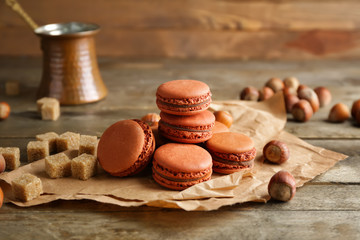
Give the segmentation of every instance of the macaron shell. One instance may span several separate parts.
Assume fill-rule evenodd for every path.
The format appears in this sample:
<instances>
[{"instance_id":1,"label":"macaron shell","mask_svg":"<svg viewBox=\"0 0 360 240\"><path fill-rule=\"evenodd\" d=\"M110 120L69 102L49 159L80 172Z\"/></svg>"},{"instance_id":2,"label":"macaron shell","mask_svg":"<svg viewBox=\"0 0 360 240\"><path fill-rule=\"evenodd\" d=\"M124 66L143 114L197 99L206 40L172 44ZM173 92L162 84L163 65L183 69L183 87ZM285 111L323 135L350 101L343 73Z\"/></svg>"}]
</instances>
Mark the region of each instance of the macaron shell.
<instances>
[{"instance_id":1,"label":"macaron shell","mask_svg":"<svg viewBox=\"0 0 360 240\"><path fill-rule=\"evenodd\" d=\"M231 132L221 132L223 133L219 133L213 134L212 138L208 141L207 140L206 146L210 151L222 153L227 153L238 154L252 150L254 147L254 143L251 138L245 135L239 133Z\"/></svg>"},{"instance_id":2,"label":"macaron shell","mask_svg":"<svg viewBox=\"0 0 360 240\"><path fill-rule=\"evenodd\" d=\"M160 185L169 189L176 190L183 190L192 186L199 183L210 180L212 172L211 172L202 178L198 180L194 181L184 182L180 182L170 181L153 172L153 177L156 182Z\"/></svg>"},{"instance_id":3,"label":"macaron shell","mask_svg":"<svg viewBox=\"0 0 360 240\"><path fill-rule=\"evenodd\" d=\"M212 158L209 152L202 148L196 145L188 144L169 143L162 146L156 150L154 156L154 160L160 165L172 171L190 173L195 172L199 172L212 167Z\"/></svg>"},{"instance_id":4,"label":"macaron shell","mask_svg":"<svg viewBox=\"0 0 360 240\"><path fill-rule=\"evenodd\" d=\"M97 156L100 164L104 170L110 173L116 174L127 170L137 161L139 156L142 152L144 144L145 135L143 130L140 125L136 122L132 120L124 120L116 123L107 128L101 137L98 146L98 152Z\"/></svg>"},{"instance_id":5,"label":"macaron shell","mask_svg":"<svg viewBox=\"0 0 360 240\"><path fill-rule=\"evenodd\" d=\"M223 132L228 132L230 131L228 127L224 124L220 122L216 121L215 120L215 124L212 130L213 134Z\"/></svg>"},{"instance_id":6,"label":"macaron shell","mask_svg":"<svg viewBox=\"0 0 360 240\"><path fill-rule=\"evenodd\" d=\"M171 125L177 126L181 126L192 127L200 129L205 129L209 126L211 129L215 123L215 118L214 114L207 110L206 110L194 115L182 116L174 115L163 112L160 113L161 121Z\"/></svg>"},{"instance_id":7,"label":"macaron shell","mask_svg":"<svg viewBox=\"0 0 360 240\"><path fill-rule=\"evenodd\" d=\"M205 83L200 81L194 80L174 80L162 84L158 87L157 92L156 94L164 98L173 98L177 99L190 98L206 95L210 92L210 90L209 86Z\"/></svg>"}]
</instances>

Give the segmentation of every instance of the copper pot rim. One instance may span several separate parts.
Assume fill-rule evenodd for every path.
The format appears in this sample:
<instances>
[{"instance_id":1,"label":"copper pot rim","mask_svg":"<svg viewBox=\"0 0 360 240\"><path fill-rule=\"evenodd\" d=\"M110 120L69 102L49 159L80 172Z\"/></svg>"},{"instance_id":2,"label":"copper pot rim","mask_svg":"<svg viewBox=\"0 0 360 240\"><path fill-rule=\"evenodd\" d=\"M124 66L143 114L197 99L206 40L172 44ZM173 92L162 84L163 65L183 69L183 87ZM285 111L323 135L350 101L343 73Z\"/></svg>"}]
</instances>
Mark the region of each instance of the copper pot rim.
<instances>
[{"instance_id":1,"label":"copper pot rim","mask_svg":"<svg viewBox=\"0 0 360 240\"><path fill-rule=\"evenodd\" d=\"M96 24L92 23L76 22L66 22L62 23L53 23L44 25L37 28L34 31L35 34L41 37L59 38L64 37L81 37L93 35L100 31L100 26Z\"/></svg>"}]
</instances>

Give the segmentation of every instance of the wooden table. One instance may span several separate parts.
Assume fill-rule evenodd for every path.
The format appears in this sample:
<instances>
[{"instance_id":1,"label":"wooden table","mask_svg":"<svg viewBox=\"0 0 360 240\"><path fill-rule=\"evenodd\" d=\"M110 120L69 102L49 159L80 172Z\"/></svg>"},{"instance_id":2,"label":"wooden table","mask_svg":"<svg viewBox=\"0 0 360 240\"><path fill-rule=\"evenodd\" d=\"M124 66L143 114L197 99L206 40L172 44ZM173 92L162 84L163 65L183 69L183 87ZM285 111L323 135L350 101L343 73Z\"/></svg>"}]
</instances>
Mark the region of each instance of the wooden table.
<instances>
[{"instance_id":1,"label":"wooden table","mask_svg":"<svg viewBox=\"0 0 360 240\"><path fill-rule=\"evenodd\" d=\"M308 123L297 123L289 119L285 129L314 145L347 154L349 158L340 162L334 167L297 190L295 198L286 204L271 201L266 204L250 203L224 207L216 211L206 212L187 212L180 210L148 207L126 208L89 201L58 201L30 208L21 208L7 203L0 209L0 239L329 239L360 239L360 169L359 144L360 128L350 121L340 124L332 124L325 121L331 106L321 109ZM35 95L41 74L41 58L9 58L1 57L0 62L0 100L8 102L13 109L10 118L0 123L0 146L18 146L21 150L22 162L26 163L26 144L39 133L54 131L59 133L70 131L99 136L112 123L121 119L138 118L149 112L158 112L155 102L155 92L158 85L168 80L189 78L205 81L211 86L214 100L238 99L239 92L244 87L250 85L260 88L268 78L275 76L283 77L290 76L297 76L302 83L314 87L322 85L329 87L333 95L332 105L340 101L351 107L352 102L360 97L360 61L312 61L308 62L224 61L137 60L100 59L100 68L105 82L110 91L109 95L105 100L98 103L71 107L62 107L62 117L56 122L41 121L36 112ZM16 97L4 97L4 81L17 80L21 83L21 95Z\"/></svg>"}]
</instances>

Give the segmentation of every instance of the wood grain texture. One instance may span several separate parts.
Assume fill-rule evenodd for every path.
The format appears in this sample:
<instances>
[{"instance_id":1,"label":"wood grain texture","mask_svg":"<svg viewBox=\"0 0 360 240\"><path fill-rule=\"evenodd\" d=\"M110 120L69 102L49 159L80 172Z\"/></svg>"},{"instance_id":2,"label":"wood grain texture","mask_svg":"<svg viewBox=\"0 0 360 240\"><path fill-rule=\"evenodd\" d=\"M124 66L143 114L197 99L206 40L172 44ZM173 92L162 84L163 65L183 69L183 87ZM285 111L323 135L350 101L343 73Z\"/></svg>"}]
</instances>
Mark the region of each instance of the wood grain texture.
<instances>
[{"instance_id":1,"label":"wood grain texture","mask_svg":"<svg viewBox=\"0 0 360 240\"><path fill-rule=\"evenodd\" d=\"M34 2L22 1L21 4L40 25L49 23L73 21L95 22L101 26L102 30L97 39L97 49L100 56L142 57L201 58L224 59L238 58L243 59L301 59L334 58L360 58L359 39L360 21L358 10L360 2L349 0L339 2L329 1L219 1L213 0L177 1L165 1L161 0L151 1L110 0L105 2L100 0L84 1L57 0L53 1L38 0ZM5 47L0 49L0 55L40 55L39 40L18 16L5 6L5 2L0 2L0 30L2 34L0 45Z\"/></svg>"},{"instance_id":2,"label":"wood grain texture","mask_svg":"<svg viewBox=\"0 0 360 240\"><path fill-rule=\"evenodd\" d=\"M359 183L360 159L358 148L360 141L360 128L349 121L342 124L330 124L325 121L330 106L320 110L309 122L301 124L289 120L285 129L303 138L311 144L349 155L349 158L336 164L333 168L299 188L294 199L286 204L270 200L267 204L253 203L237 204L233 206L227 206L213 212L185 212L181 210L156 208L152 207L127 208L84 200L80 201L59 201L23 209L7 203L0 210L0 239L172 239L340 239L360 239L360 187ZM41 73L41 59L24 57L18 58L0 57L0 101L8 101L13 109L12 115L5 121L0 121L0 146L20 146L23 164L26 163L25 147L36 134L52 130L61 133L68 130L100 136L103 130L112 122L127 118L137 118L151 111L157 111L154 99L157 86L163 82L181 78L190 78L202 80L209 84L215 100L238 99L238 94L243 87L250 85L260 88L268 78L275 76L283 78L287 76L297 76L303 83L313 87L324 85L329 87L333 95L333 103L340 101L350 105L352 101L359 98L359 61L296 61L290 62L276 61L187 61L156 59L158 60L121 60L113 58L99 58L101 72L110 92L109 97L98 103L72 107L62 107L62 117L56 122L42 122L36 112L35 95ZM4 96L4 83L10 79L20 81L21 96L13 97Z\"/></svg>"}]
</instances>

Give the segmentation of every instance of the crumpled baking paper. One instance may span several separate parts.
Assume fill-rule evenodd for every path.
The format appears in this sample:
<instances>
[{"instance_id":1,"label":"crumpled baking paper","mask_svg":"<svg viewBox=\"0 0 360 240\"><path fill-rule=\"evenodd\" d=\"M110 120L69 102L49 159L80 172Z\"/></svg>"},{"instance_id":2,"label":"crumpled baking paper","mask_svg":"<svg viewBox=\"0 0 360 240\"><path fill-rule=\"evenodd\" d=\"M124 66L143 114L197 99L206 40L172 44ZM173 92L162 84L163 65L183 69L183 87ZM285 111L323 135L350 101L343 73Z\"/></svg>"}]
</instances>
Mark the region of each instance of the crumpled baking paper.
<instances>
[{"instance_id":1,"label":"crumpled baking paper","mask_svg":"<svg viewBox=\"0 0 360 240\"><path fill-rule=\"evenodd\" d=\"M254 140L257 151L254 168L250 171L245 171L227 175L213 174L212 180L198 184L182 191L169 190L160 186L152 179L150 167L138 176L122 178L113 177L104 172L86 181L79 180L71 177L56 179L47 178L44 168L44 160L40 160L21 167L16 170L0 174L1 186L5 193L5 201L24 207L37 205L50 202L58 199L69 200L90 199L95 201L123 206L139 206L143 205L167 208L179 208L189 211L202 211L215 210L223 206L252 201L257 202L265 202L270 199L267 190L268 183L273 174L281 170L287 170L294 176L298 187L334 166L337 162L346 158L348 156L311 145L293 135L283 131L287 118L282 94L280 92L265 102L228 101L214 102L211 106L212 110L227 110L232 114L234 121L230 130L248 135ZM11 181L26 172L34 174L42 180L44 193L38 198L28 202L21 202L14 199L11 189ZM262 156L262 149L267 142L276 139L286 143L290 150L290 160L280 165L272 164L265 161ZM77 155L76 150L70 150L65 153L72 157Z\"/></svg>"}]
</instances>

